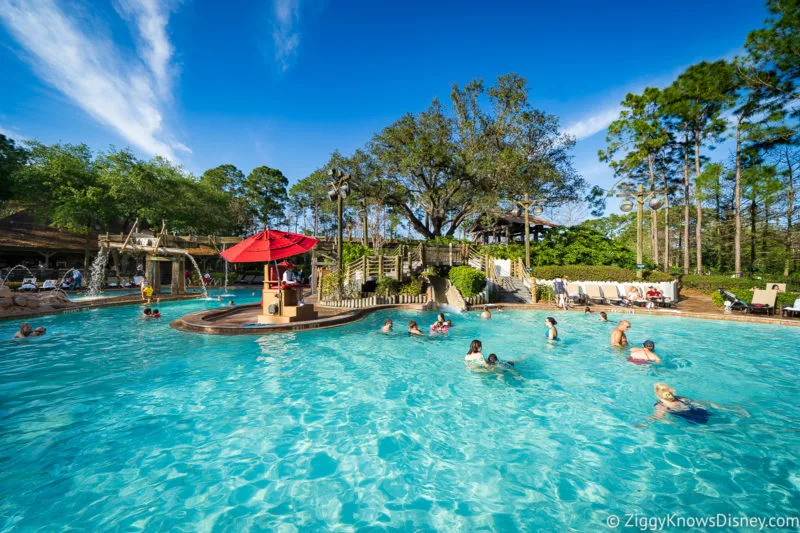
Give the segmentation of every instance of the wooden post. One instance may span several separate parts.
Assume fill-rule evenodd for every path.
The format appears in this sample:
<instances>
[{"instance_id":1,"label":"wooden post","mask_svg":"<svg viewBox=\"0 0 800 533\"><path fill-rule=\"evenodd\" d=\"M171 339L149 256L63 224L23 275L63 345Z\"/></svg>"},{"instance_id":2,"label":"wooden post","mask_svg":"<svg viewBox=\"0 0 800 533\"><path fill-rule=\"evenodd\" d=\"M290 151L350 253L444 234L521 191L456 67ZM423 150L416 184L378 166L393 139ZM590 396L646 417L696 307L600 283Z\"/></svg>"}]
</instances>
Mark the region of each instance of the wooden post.
<instances>
[{"instance_id":1,"label":"wooden post","mask_svg":"<svg viewBox=\"0 0 800 533\"><path fill-rule=\"evenodd\" d=\"M378 258L378 278L382 278L384 275L384 269L383 262L384 264L383 255L379 255Z\"/></svg>"},{"instance_id":2,"label":"wooden post","mask_svg":"<svg viewBox=\"0 0 800 533\"><path fill-rule=\"evenodd\" d=\"M172 295L180 295L185 294L185 280L184 269L182 269L182 261L176 258L171 261L171 291Z\"/></svg>"},{"instance_id":3,"label":"wooden post","mask_svg":"<svg viewBox=\"0 0 800 533\"><path fill-rule=\"evenodd\" d=\"M401 254L398 254L398 256L396 256L396 272L397 280L400 281L402 280L402 264L403 260Z\"/></svg>"}]
</instances>

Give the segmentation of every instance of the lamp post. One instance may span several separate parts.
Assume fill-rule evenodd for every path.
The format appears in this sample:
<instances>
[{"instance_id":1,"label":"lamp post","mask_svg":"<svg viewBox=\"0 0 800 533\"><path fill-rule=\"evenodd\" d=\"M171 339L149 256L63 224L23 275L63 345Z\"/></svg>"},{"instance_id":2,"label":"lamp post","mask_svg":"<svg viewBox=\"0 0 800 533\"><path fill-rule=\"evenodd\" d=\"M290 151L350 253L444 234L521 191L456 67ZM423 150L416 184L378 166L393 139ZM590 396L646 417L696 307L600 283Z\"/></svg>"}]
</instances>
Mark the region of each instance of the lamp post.
<instances>
[{"instance_id":1,"label":"lamp post","mask_svg":"<svg viewBox=\"0 0 800 533\"><path fill-rule=\"evenodd\" d=\"M363 208L358 212L359 217L362 221L363 227L363 246L369 246L368 241L368 214L366 202L366 198L362 198L361 203Z\"/></svg>"},{"instance_id":2,"label":"lamp post","mask_svg":"<svg viewBox=\"0 0 800 533\"><path fill-rule=\"evenodd\" d=\"M631 192L615 195L618 197L624 197L626 198L619 207L624 212L629 212L633 207L633 201L636 201L637 207L637 278L642 279L643 275L643 210L645 201L650 200L649 204L652 210L656 210L660 208L663 202L657 195L666 195L666 191L643 191L643 184L639 184L635 193Z\"/></svg>"},{"instance_id":3,"label":"lamp post","mask_svg":"<svg viewBox=\"0 0 800 533\"><path fill-rule=\"evenodd\" d=\"M543 212L542 206L536 205L547 200L543 198L532 200L529 198L529 194L526 193L523 200L514 201L524 211L525 229L525 264L526 268L530 269L530 239L529 216L530 207L535 206L534 210L534 214L538 216Z\"/></svg>"},{"instance_id":4,"label":"lamp post","mask_svg":"<svg viewBox=\"0 0 800 533\"><path fill-rule=\"evenodd\" d=\"M337 200L337 220L338 224L337 233L337 259L340 269L343 267L342 262L343 254L342 250L343 246L343 202L350 193L350 187L348 181L351 176L338 169L329 169L328 173L332 180L328 194L330 200Z\"/></svg>"}]
</instances>

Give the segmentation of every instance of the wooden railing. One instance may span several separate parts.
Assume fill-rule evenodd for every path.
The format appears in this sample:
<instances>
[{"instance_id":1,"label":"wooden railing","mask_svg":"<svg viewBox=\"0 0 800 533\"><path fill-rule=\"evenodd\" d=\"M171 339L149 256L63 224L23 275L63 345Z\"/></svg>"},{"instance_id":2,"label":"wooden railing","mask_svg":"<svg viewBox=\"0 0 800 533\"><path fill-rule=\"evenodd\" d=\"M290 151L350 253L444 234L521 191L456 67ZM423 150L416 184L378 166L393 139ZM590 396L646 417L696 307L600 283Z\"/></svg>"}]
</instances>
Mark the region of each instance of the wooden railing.
<instances>
[{"instance_id":1,"label":"wooden railing","mask_svg":"<svg viewBox=\"0 0 800 533\"><path fill-rule=\"evenodd\" d=\"M511 276L523 280L523 283L527 282L530 287L532 300L535 304L537 300L536 293L536 284L535 279L532 278L522 259L520 258L511 261Z\"/></svg>"}]
</instances>

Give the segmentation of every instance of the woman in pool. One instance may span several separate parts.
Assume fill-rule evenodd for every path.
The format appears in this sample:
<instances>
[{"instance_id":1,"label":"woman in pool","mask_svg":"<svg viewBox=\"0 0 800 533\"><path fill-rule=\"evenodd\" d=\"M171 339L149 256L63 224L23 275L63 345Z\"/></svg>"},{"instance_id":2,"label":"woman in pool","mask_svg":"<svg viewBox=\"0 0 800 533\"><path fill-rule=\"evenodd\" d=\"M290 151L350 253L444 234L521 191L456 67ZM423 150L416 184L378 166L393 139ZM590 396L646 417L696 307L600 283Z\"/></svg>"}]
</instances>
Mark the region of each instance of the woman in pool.
<instances>
[{"instance_id":1,"label":"woman in pool","mask_svg":"<svg viewBox=\"0 0 800 533\"><path fill-rule=\"evenodd\" d=\"M631 348L629 357L627 359L628 362L640 365L650 363L660 363L663 361L653 351L655 347L654 342L650 340L645 340L642 345L642 348Z\"/></svg>"},{"instance_id":2,"label":"woman in pool","mask_svg":"<svg viewBox=\"0 0 800 533\"><path fill-rule=\"evenodd\" d=\"M391 319L386 319L383 326L382 325L381 331L384 333L391 333L392 331L393 323Z\"/></svg>"},{"instance_id":3,"label":"woman in pool","mask_svg":"<svg viewBox=\"0 0 800 533\"><path fill-rule=\"evenodd\" d=\"M662 419L668 414L672 415L695 424L707 424L710 414L706 407L698 402L685 397L677 396L674 389L665 383L660 382L655 384L654 389L655 394L658 401L654 405L655 409L653 419ZM705 405L714 406L714 404L708 403Z\"/></svg>"},{"instance_id":4,"label":"woman in pool","mask_svg":"<svg viewBox=\"0 0 800 533\"><path fill-rule=\"evenodd\" d=\"M607 322L608 320L606 312L602 311L599 314L599 321L603 322Z\"/></svg>"},{"instance_id":5,"label":"woman in pool","mask_svg":"<svg viewBox=\"0 0 800 533\"><path fill-rule=\"evenodd\" d=\"M408 333L412 335L415 335L420 336L424 335L420 330L416 322L412 320L410 320L408 326Z\"/></svg>"},{"instance_id":6,"label":"woman in pool","mask_svg":"<svg viewBox=\"0 0 800 533\"><path fill-rule=\"evenodd\" d=\"M547 317L545 321L548 327L548 331L546 335L550 341L558 340L558 333L555 327L557 323L553 317Z\"/></svg>"},{"instance_id":7,"label":"woman in pool","mask_svg":"<svg viewBox=\"0 0 800 533\"><path fill-rule=\"evenodd\" d=\"M469 351L465 358L465 362L469 364L473 364L486 365L485 359L482 353L482 343L478 340L473 340L470 345Z\"/></svg>"}]
</instances>

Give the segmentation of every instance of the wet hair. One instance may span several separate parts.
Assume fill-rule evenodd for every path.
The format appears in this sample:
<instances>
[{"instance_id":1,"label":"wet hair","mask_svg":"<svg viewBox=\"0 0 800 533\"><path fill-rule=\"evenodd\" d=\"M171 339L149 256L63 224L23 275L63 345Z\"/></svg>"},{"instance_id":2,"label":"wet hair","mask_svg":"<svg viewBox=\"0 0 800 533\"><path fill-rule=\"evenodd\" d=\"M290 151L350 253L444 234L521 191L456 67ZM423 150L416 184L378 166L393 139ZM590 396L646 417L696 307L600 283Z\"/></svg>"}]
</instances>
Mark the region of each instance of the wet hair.
<instances>
[{"instance_id":1,"label":"wet hair","mask_svg":"<svg viewBox=\"0 0 800 533\"><path fill-rule=\"evenodd\" d=\"M546 317L546 321L549 321L552 325L556 325L557 323L557 321L552 317Z\"/></svg>"},{"instance_id":2,"label":"wet hair","mask_svg":"<svg viewBox=\"0 0 800 533\"><path fill-rule=\"evenodd\" d=\"M652 350L655 348L654 342L650 340L647 340L642 343L642 346L647 349Z\"/></svg>"},{"instance_id":3,"label":"wet hair","mask_svg":"<svg viewBox=\"0 0 800 533\"><path fill-rule=\"evenodd\" d=\"M480 353L482 350L482 345L481 341L477 340L473 340L470 345L469 352L470 353Z\"/></svg>"},{"instance_id":4,"label":"wet hair","mask_svg":"<svg viewBox=\"0 0 800 533\"><path fill-rule=\"evenodd\" d=\"M20 331L24 330L25 329L31 329L31 325L28 323L22 323L20 326Z\"/></svg>"},{"instance_id":5,"label":"wet hair","mask_svg":"<svg viewBox=\"0 0 800 533\"><path fill-rule=\"evenodd\" d=\"M497 355L493 353L488 356L487 363L490 365L496 365L498 361L498 359Z\"/></svg>"},{"instance_id":6,"label":"wet hair","mask_svg":"<svg viewBox=\"0 0 800 533\"><path fill-rule=\"evenodd\" d=\"M145 316L146 315L150 315L152 314L152 310L148 307L149 308L145 308L143 312Z\"/></svg>"},{"instance_id":7,"label":"wet hair","mask_svg":"<svg viewBox=\"0 0 800 533\"><path fill-rule=\"evenodd\" d=\"M418 326L416 322L412 320L410 320L408 324L409 329L418 329Z\"/></svg>"},{"instance_id":8,"label":"wet hair","mask_svg":"<svg viewBox=\"0 0 800 533\"><path fill-rule=\"evenodd\" d=\"M447 325L449 327L453 326L452 325L452 321L448 319L448 320L445 321L445 325Z\"/></svg>"},{"instance_id":9,"label":"wet hair","mask_svg":"<svg viewBox=\"0 0 800 533\"><path fill-rule=\"evenodd\" d=\"M159 313L159 310L157 309L153 309L152 312L154 314Z\"/></svg>"},{"instance_id":10,"label":"wet hair","mask_svg":"<svg viewBox=\"0 0 800 533\"><path fill-rule=\"evenodd\" d=\"M36 328L35 327L34 333L39 334L37 335L42 335L46 333L46 328L40 326Z\"/></svg>"},{"instance_id":11,"label":"wet hair","mask_svg":"<svg viewBox=\"0 0 800 533\"><path fill-rule=\"evenodd\" d=\"M437 316L437 320L440 321L444 322L445 320L445 315L443 313L439 313Z\"/></svg>"},{"instance_id":12,"label":"wet hair","mask_svg":"<svg viewBox=\"0 0 800 533\"><path fill-rule=\"evenodd\" d=\"M607 319L607 315L606 312L602 311L598 315L604 319Z\"/></svg>"},{"instance_id":13,"label":"wet hair","mask_svg":"<svg viewBox=\"0 0 800 533\"><path fill-rule=\"evenodd\" d=\"M654 385L654 390L655 394L660 400L671 401L675 401L675 389L671 387L665 383L659 382Z\"/></svg>"},{"instance_id":14,"label":"wet hair","mask_svg":"<svg viewBox=\"0 0 800 533\"><path fill-rule=\"evenodd\" d=\"M386 319L384 322L384 326L388 325L392 325L392 320L390 319Z\"/></svg>"},{"instance_id":15,"label":"wet hair","mask_svg":"<svg viewBox=\"0 0 800 533\"><path fill-rule=\"evenodd\" d=\"M592 311L590 307L591 306L586 306L584 312L587 313L591 313Z\"/></svg>"}]
</instances>

